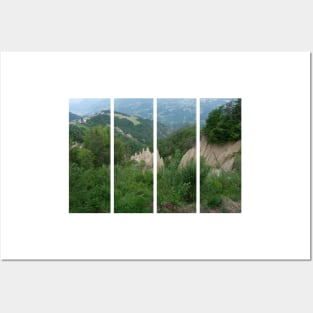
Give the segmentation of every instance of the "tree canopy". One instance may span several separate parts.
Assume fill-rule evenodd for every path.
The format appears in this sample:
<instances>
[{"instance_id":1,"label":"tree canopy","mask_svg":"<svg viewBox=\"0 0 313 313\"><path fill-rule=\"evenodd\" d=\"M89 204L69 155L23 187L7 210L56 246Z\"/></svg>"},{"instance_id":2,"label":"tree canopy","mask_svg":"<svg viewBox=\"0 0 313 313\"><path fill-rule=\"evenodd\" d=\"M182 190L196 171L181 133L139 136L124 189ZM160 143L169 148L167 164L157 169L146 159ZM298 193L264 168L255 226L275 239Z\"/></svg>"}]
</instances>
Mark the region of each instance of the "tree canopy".
<instances>
[{"instance_id":1,"label":"tree canopy","mask_svg":"<svg viewBox=\"0 0 313 313\"><path fill-rule=\"evenodd\" d=\"M84 147L92 152L94 159L94 165L97 167L106 164L110 164L110 130L108 126L105 127L97 126L92 128L87 131L84 137Z\"/></svg>"},{"instance_id":2,"label":"tree canopy","mask_svg":"<svg viewBox=\"0 0 313 313\"><path fill-rule=\"evenodd\" d=\"M224 143L230 141L235 141L241 139L241 99L235 99L225 104L210 112L206 121L206 124L203 130L209 143Z\"/></svg>"}]
</instances>

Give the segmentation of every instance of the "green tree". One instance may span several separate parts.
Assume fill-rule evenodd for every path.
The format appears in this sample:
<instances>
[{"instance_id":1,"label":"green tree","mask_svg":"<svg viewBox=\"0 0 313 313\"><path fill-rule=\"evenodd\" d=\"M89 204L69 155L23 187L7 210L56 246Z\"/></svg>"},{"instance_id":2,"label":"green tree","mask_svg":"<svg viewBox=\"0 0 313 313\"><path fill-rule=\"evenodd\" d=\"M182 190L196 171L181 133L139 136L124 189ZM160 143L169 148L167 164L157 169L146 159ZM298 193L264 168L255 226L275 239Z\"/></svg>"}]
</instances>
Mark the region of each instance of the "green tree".
<instances>
[{"instance_id":1,"label":"green tree","mask_svg":"<svg viewBox=\"0 0 313 313\"><path fill-rule=\"evenodd\" d=\"M114 160L115 164L121 164L125 162L126 146L124 143L115 136L114 143Z\"/></svg>"},{"instance_id":2,"label":"green tree","mask_svg":"<svg viewBox=\"0 0 313 313\"><path fill-rule=\"evenodd\" d=\"M94 157L93 153L89 150L85 148L80 148L82 149L79 149L77 154L77 158L79 165L83 168L88 169L93 167Z\"/></svg>"},{"instance_id":3,"label":"green tree","mask_svg":"<svg viewBox=\"0 0 313 313\"><path fill-rule=\"evenodd\" d=\"M217 108L209 113L204 130L204 132L206 135L209 143L224 143L228 141L235 141L241 139L241 99L237 99L229 102L224 105Z\"/></svg>"},{"instance_id":4,"label":"green tree","mask_svg":"<svg viewBox=\"0 0 313 313\"><path fill-rule=\"evenodd\" d=\"M77 157L78 155L79 148L77 147L70 147L69 150L69 159L70 163L74 163L78 164L79 162Z\"/></svg>"},{"instance_id":5,"label":"green tree","mask_svg":"<svg viewBox=\"0 0 313 313\"><path fill-rule=\"evenodd\" d=\"M84 147L92 152L94 156L94 165L97 167L107 164L110 164L110 130L109 126L103 127L97 126L92 128L87 131L84 137Z\"/></svg>"},{"instance_id":6,"label":"green tree","mask_svg":"<svg viewBox=\"0 0 313 313\"><path fill-rule=\"evenodd\" d=\"M82 127L75 125L70 124L69 127L69 135L70 141L82 143L83 142L83 138L85 129Z\"/></svg>"}]
</instances>

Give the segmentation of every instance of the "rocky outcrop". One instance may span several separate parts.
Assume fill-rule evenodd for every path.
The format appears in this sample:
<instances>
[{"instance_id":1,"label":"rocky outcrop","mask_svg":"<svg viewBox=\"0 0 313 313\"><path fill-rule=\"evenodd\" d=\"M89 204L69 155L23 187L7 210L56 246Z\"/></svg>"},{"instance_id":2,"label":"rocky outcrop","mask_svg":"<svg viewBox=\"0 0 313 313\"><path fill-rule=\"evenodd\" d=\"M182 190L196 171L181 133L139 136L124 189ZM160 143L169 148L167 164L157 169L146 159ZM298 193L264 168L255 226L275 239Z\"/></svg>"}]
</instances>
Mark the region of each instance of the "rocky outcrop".
<instances>
[{"instance_id":1,"label":"rocky outcrop","mask_svg":"<svg viewBox=\"0 0 313 313\"><path fill-rule=\"evenodd\" d=\"M181 167L185 167L190 160L192 159L196 159L196 149L194 148L192 148L188 150L183 156L180 162L179 166Z\"/></svg>"},{"instance_id":2,"label":"rocky outcrop","mask_svg":"<svg viewBox=\"0 0 313 313\"><path fill-rule=\"evenodd\" d=\"M149 148L146 148L146 150L144 149L139 153L135 153L135 155L131 156L131 160L135 160L134 161L139 163L142 161L144 162L146 167L152 169L153 167L153 153L150 152ZM164 163L163 158L161 158L158 151L157 152L157 167L158 169L163 166L164 166Z\"/></svg>"},{"instance_id":3,"label":"rocky outcrop","mask_svg":"<svg viewBox=\"0 0 313 313\"><path fill-rule=\"evenodd\" d=\"M230 142L223 144L208 144L205 138L202 138L200 145L200 156L204 158L205 163L213 167L217 167L222 169L226 171L232 170L234 163L235 159L233 154L241 150L241 140L234 142ZM195 159L196 152L195 148L191 148L193 149L188 150L182 158L179 166L184 166L193 158Z\"/></svg>"},{"instance_id":4,"label":"rocky outcrop","mask_svg":"<svg viewBox=\"0 0 313 313\"><path fill-rule=\"evenodd\" d=\"M158 149L157 151L157 169L158 169L164 166L164 161L162 157L161 158Z\"/></svg>"},{"instance_id":5,"label":"rocky outcrop","mask_svg":"<svg viewBox=\"0 0 313 313\"><path fill-rule=\"evenodd\" d=\"M206 163L211 166L215 167L219 167L226 171L232 170L235 160L234 153L239 152L241 148L241 140L234 142L230 142L223 144L208 144L205 138L202 137L200 147L200 156L204 157Z\"/></svg>"}]
</instances>

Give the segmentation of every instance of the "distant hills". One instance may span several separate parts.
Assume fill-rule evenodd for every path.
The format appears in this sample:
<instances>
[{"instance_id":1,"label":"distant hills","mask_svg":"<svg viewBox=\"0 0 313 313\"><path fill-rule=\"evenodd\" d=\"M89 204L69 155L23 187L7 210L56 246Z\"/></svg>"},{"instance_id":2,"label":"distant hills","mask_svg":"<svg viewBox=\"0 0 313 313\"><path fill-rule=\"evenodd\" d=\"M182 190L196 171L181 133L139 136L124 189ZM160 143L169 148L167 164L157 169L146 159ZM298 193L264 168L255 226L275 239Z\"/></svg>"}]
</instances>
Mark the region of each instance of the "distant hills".
<instances>
[{"instance_id":1,"label":"distant hills","mask_svg":"<svg viewBox=\"0 0 313 313\"><path fill-rule=\"evenodd\" d=\"M119 112L115 112L114 122L115 130L115 135L119 140L120 142L124 144L130 154L141 151L144 148L149 147L152 151L153 145L153 124L152 120L140 118L140 117L129 115Z\"/></svg>"},{"instance_id":2,"label":"distant hills","mask_svg":"<svg viewBox=\"0 0 313 313\"><path fill-rule=\"evenodd\" d=\"M78 115L71 112L69 112L69 121L71 121L76 120L81 118L82 117Z\"/></svg>"},{"instance_id":3,"label":"distant hills","mask_svg":"<svg viewBox=\"0 0 313 313\"><path fill-rule=\"evenodd\" d=\"M196 99L158 99L157 103L157 107L158 121L170 128L174 131L184 127L192 125L196 123ZM232 100L231 98L200 98L200 121L202 127L210 112L220 106Z\"/></svg>"},{"instance_id":4,"label":"distant hills","mask_svg":"<svg viewBox=\"0 0 313 313\"><path fill-rule=\"evenodd\" d=\"M138 116L130 115L119 112L115 112L114 122L115 130L115 135L128 149L129 153L132 153L140 151L144 148L149 147L151 151L153 147L153 121L149 119L145 119ZM97 126L105 126L110 125L110 110L105 110L92 116L74 121L70 121L70 138L76 142L79 137L81 141L85 131L89 128ZM169 133L169 129L164 125L158 122L158 138L166 137Z\"/></svg>"},{"instance_id":5,"label":"distant hills","mask_svg":"<svg viewBox=\"0 0 313 313\"><path fill-rule=\"evenodd\" d=\"M145 119L149 119L152 120L153 118L153 99L151 98L140 98L124 99L120 98L122 99L115 99L114 102L114 110L123 113L130 115L138 116Z\"/></svg>"},{"instance_id":6,"label":"distant hills","mask_svg":"<svg viewBox=\"0 0 313 313\"><path fill-rule=\"evenodd\" d=\"M147 119L152 119L153 111L153 99L143 98L132 98L130 99L115 99L114 101L115 111L121 112L129 115L133 115L141 117ZM101 112L101 111L110 109L110 99L69 99L69 111L73 113L77 114L81 116L86 116Z\"/></svg>"},{"instance_id":7,"label":"distant hills","mask_svg":"<svg viewBox=\"0 0 313 313\"><path fill-rule=\"evenodd\" d=\"M196 99L185 99L161 98L157 100L157 108L158 122L159 122L168 128L164 134L162 128L160 132L163 136L168 132L172 132L178 129L195 124L196 114ZM149 98L134 98L130 99L115 99L114 104L115 111L126 115L137 116L143 119L147 119L152 120L153 114L153 99ZM78 115L78 118L82 117L91 116L101 112L101 111L110 109L110 99L70 99L69 107L70 115L70 121L76 119L75 115ZM201 126L203 126L207 117L209 112L233 99L229 98L200 98L200 116Z\"/></svg>"},{"instance_id":8,"label":"distant hills","mask_svg":"<svg viewBox=\"0 0 313 313\"><path fill-rule=\"evenodd\" d=\"M195 140L195 129L196 99L158 99L158 107L157 105L158 119L157 130L158 144L160 155L165 158L174 154L176 147L183 153L194 146ZM121 111L115 111L114 122L115 129L114 135L123 146L125 151L125 155L131 155L148 147L153 151L153 128L151 99L133 99L132 106L126 105L129 103L127 99L120 99L117 103L117 107L125 111L133 112L135 114L128 114ZM96 113L89 113L89 115L80 115L74 112L69 112L69 122L70 140L73 142L83 142L85 132L92 127L99 126L106 126L110 125L110 112L108 103L107 108ZM233 99L200 99L200 113L201 125L203 126L208 115L212 110L228 102ZM93 109L103 107L105 102L94 101L93 105ZM83 103L79 102L76 106L81 107ZM141 116L146 116L151 118L145 118ZM89 112L93 111L90 108Z\"/></svg>"},{"instance_id":9,"label":"distant hills","mask_svg":"<svg viewBox=\"0 0 313 313\"><path fill-rule=\"evenodd\" d=\"M110 108L110 99L101 99L86 98L82 99L69 99L69 111L75 114L82 116L90 115L101 112L103 110L109 110Z\"/></svg>"},{"instance_id":10,"label":"distant hills","mask_svg":"<svg viewBox=\"0 0 313 313\"><path fill-rule=\"evenodd\" d=\"M157 99L157 109L158 121L170 128L173 131L183 127L191 125L196 123L196 99Z\"/></svg>"}]
</instances>

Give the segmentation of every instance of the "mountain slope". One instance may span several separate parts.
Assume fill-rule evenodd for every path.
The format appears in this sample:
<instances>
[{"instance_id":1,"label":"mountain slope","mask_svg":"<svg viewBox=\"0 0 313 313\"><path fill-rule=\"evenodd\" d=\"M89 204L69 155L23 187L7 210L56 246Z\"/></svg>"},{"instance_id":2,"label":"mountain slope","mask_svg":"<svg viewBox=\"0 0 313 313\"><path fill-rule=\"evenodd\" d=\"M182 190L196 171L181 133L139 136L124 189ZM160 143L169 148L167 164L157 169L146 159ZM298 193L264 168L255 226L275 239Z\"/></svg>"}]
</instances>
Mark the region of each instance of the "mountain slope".
<instances>
[{"instance_id":1,"label":"mountain slope","mask_svg":"<svg viewBox=\"0 0 313 313\"><path fill-rule=\"evenodd\" d=\"M144 148L149 147L152 152L153 146L153 121L139 117L140 116L129 115L119 112L115 112L114 120L115 136L125 147L125 153L130 154L141 151ZM110 110L105 110L101 112L83 119L83 123L78 123L70 125L70 138L74 141L81 142L85 132L88 128L99 126L105 126L110 125ZM167 135L169 133L169 129L165 126L159 123L158 124L157 128L158 130L158 137L160 138Z\"/></svg>"},{"instance_id":2,"label":"mountain slope","mask_svg":"<svg viewBox=\"0 0 313 313\"><path fill-rule=\"evenodd\" d=\"M78 115L71 112L69 112L69 121L71 121L76 120L81 118L82 117Z\"/></svg>"},{"instance_id":3,"label":"mountain slope","mask_svg":"<svg viewBox=\"0 0 313 313\"><path fill-rule=\"evenodd\" d=\"M183 127L195 124L196 118L196 99L157 99L157 109L158 121L165 125L173 130L176 130Z\"/></svg>"},{"instance_id":4,"label":"mountain slope","mask_svg":"<svg viewBox=\"0 0 313 313\"><path fill-rule=\"evenodd\" d=\"M137 98L139 99L133 98L131 99L115 99L114 102L114 110L128 115L132 115L140 117L145 119L149 119L152 120L153 116L153 99Z\"/></svg>"},{"instance_id":5,"label":"mountain slope","mask_svg":"<svg viewBox=\"0 0 313 313\"><path fill-rule=\"evenodd\" d=\"M200 156L207 165L214 167L220 168L226 171L232 170L234 166L235 158L236 153L240 152L241 148L241 140L236 141L232 142L228 142L223 144L209 144L203 136L200 143ZM195 159L196 155L195 146L186 152L183 156L180 162L180 166L185 166L191 159Z\"/></svg>"},{"instance_id":6,"label":"mountain slope","mask_svg":"<svg viewBox=\"0 0 313 313\"><path fill-rule=\"evenodd\" d=\"M160 153L160 156L164 158L174 155L175 151L178 150L183 154L185 153L195 145L196 141L196 129L195 125L191 125L193 126L184 127L178 130L164 138L162 138L158 140L158 149Z\"/></svg>"}]
</instances>

